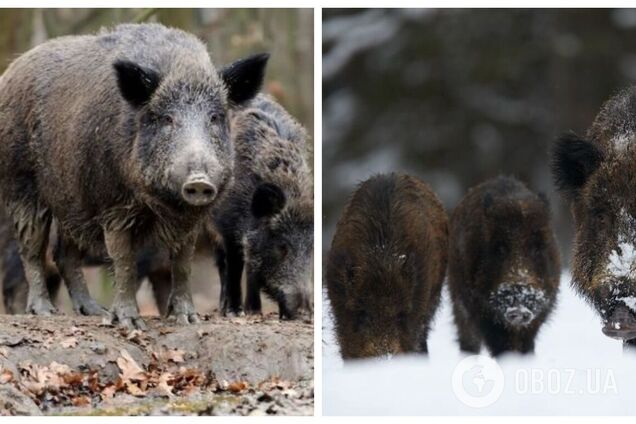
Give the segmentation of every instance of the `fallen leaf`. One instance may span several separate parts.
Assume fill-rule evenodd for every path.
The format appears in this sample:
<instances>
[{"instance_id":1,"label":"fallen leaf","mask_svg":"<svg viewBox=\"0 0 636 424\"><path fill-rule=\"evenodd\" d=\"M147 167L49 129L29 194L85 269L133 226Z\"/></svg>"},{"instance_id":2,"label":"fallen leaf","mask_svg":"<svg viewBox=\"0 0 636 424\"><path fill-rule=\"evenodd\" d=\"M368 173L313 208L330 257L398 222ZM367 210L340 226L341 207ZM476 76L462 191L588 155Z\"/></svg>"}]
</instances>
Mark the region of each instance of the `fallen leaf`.
<instances>
[{"instance_id":1,"label":"fallen leaf","mask_svg":"<svg viewBox=\"0 0 636 424\"><path fill-rule=\"evenodd\" d=\"M72 405L78 407L86 406L91 404L91 401L89 397L84 395L85 396L81 396L73 397L71 400Z\"/></svg>"},{"instance_id":2,"label":"fallen leaf","mask_svg":"<svg viewBox=\"0 0 636 424\"><path fill-rule=\"evenodd\" d=\"M127 383L126 385L126 389L128 393L134 396L138 397L142 397L146 395L146 391L142 389L137 385L133 383Z\"/></svg>"},{"instance_id":3,"label":"fallen leaf","mask_svg":"<svg viewBox=\"0 0 636 424\"><path fill-rule=\"evenodd\" d=\"M102 400L107 400L113 398L115 393L117 390L116 386L113 384L109 385L108 385L101 391L100 396Z\"/></svg>"},{"instance_id":4,"label":"fallen leaf","mask_svg":"<svg viewBox=\"0 0 636 424\"><path fill-rule=\"evenodd\" d=\"M0 384L5 384L10 382L13 381L14 377L13 372L7 369L5 369L0 372Z\"/></svg>"},{"instance_id":5,"label":"fallen leaf","mask_svg":"<svg viewBox=\"0 0 636 424\"><path fill-rule=\"evenodd\" d=\"M173 387L170 383L174 377L171 373L164 373L160 375L157 387L159 391L169 397L173 397Z\"/></svg>"},{"instance_id":6,"label":"fallen leaf","mask_svg":"<svg viewBox=\"0 0 636 424\"><path fill-rule=\"evenodd\" d=\"M69 372L71 373L64 374L63 373L62 378L65 383L66 384L71 386L76 385L81 385L83 381L83 376L81 373L77 372Z\"/></svg>"},{"instance_id":7,"label":"fallen leaf","mask_svg":"<svg viewBox=\"0 0 636 424\"><path fill-rule=\"evenodd\" d=\"M129 353L123 348L120 352L121 356L116 360L117 364L121 371L121 377L124 383L131 381L142 381L147 379L147 376L143 369L139 366Z\"/></svg>"},{"instance_id":8,"label":"fallen leaf","mask_svg":"<svg viewBox=\"0 0 636 424\"><path fill-rule=\"evenodd\" d=\"M239 393L244 390L248 387L246 383L242 381L238 381L232 383L228 385L227 390L233 393Z\"/></svg>"}]
</instances>

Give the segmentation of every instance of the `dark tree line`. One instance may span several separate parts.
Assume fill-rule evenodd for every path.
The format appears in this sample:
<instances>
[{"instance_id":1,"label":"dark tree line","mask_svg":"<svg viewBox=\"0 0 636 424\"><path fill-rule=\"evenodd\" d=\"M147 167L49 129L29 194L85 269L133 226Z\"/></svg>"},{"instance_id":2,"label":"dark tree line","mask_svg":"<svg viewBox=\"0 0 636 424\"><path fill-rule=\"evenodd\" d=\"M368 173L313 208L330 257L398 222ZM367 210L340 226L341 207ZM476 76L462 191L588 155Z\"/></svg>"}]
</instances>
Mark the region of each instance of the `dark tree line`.
<instances>
[{"instance_id":1,"label":"dark tree line","mask_svg":"<svg viewBox=\"0 0 636 424\"><path fill-rule=\"evenodd\" d=\"M567 255L572 231L569 211L554 190L549 172L548 150L551 142L560 133L569 129L584 134L605 99L636 79L636 10L400 10L328 10L323 13L323 188L325 233L324 246L328 249L335 221L355 184L373 173L397 170L416 174L432 185L450 212L469 187L501 173L515 175L535 190L546 192L551 200L562 251Z\"/></svg>"}]
</instances>

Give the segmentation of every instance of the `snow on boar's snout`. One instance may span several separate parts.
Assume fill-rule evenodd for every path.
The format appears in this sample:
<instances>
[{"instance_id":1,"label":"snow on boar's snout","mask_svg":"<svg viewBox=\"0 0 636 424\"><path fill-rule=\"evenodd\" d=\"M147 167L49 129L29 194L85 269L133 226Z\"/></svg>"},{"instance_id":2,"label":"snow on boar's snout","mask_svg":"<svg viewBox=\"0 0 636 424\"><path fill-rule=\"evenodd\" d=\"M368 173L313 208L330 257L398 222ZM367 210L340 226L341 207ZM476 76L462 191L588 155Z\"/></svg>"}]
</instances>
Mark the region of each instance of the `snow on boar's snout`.
<instances>
[{"instance_id":1,"label":"snow on boar's snout","mask_svg":"<svg viewBox=\"0 0 636 424\"><path fill-rule=\"evenodd\" d=\"M489 301L495 313L504 324L511 327L520 328L529 326L549 305L549 298L544 290L538 287L522 282L520 283L505 283L501 285L495 290L491 291Z\"/></svg>"}]
</instances>

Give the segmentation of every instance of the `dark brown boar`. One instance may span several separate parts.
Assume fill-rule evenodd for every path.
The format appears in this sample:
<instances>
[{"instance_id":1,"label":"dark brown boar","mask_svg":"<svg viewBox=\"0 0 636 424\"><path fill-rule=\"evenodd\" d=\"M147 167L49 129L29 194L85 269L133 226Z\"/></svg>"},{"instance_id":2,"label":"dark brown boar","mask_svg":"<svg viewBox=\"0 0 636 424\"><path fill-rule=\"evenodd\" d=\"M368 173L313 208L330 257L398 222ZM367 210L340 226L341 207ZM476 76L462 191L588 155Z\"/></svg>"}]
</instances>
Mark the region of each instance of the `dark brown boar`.
<instances>
[{"instance_id":1,"label":"dark brown boar","mask_svg":"<svg viewBox=\"0 0 636 424\"><path fill-rule=\"evenodd\" d=\"M190 34L156 24L121 25L94 35L64 37L46 42L17 58L0 78L0 194L13 225L29 287L28 312L39 314L55 313L45 285L45 258L51 222L56 221L63 242L57 265L69 290L84 312L100 314L103 309L90 298L80 269L83 254L112 259L115 277L115 296L107 321L130 327L144 328L135 299L137 283L136 264L138 250L163 245L170 253L172 281L168 312L183 324L197 321L189 286L190 265L196 238L204 222L209 220L213 205L221 198L232 179L234 153L229 131L231 116L259 92L268 55L254 55L217 71L203 43Z\"/></svg>"},{"instance_id":2,"label":"dark brown boar","mask_svg":"<svg viewBox=\"0 0 636 424\"><path fill-rule=\"evenodd\" d=\"M326 265L327 292L332 308L336 332L343 358L348 359L414 352L426 353L429 326L438 306L447 263L448 233L448 218L440 201L427 185L415 177L404 175L390 174L375 176L362 183L354 193L338 223Z\"/></svg>"},{"instance_id":3,"label":"dark brown boar","mask_svg":"<svg viewBox=\"0 0 636 424\"><path fill-rule=\"evenodd\" d=\"M448 282L459 339L460 349L467 352L479 353L483 341L493 356L508 352L530 353L534 351L534 343L536 335L554 307L560 278L559 253L550 223L550 213L547 200L535 194L519 181L510 177L498 177L472 188L455 209L450 220L449 259Z\"/></svg>"},{"instance_id":4,"label":"dark brown boar","mask_svg":"<svg viewBox=\"0 0 636 424\"><path fill-rule=\"evenodd\" d=\"M603 319L605 335L629 341L636 338L636 133L636 88L632 87L618 94L604 104L585 137L580 137L573 133L562 135L552 146L552 171L556 185L570 205L575 225L575 239L573 249L572 284L583 297L590 302Z\"/></svg>"}]
</instances>

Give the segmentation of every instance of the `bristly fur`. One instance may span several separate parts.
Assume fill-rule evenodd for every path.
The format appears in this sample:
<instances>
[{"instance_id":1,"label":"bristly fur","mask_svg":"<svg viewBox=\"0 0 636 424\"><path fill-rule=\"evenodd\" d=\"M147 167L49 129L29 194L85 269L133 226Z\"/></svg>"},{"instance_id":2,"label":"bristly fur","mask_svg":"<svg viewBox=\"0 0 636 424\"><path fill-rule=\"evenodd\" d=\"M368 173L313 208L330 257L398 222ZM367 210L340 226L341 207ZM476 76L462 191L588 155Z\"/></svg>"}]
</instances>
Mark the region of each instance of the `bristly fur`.
<instances>
[{"instance_id":1,"label":"bristly fur","mask_svg":"<svg viewBox=\"0 0 636 424\"><path fill-rule=\"evenodd\" d=\"M244 104L227 98L240 92L240 100L248 101L261 84L266 60L249 62L249 70L236 63L231 69L244 77L241 81L226 81L216 70L203 43L190 33L156 24L126 24L91 35L63 37L51 40L22 55L11 64L0 81L0 165L0 191L8 214L13 221L24 264L39 293L34 298L39 304L32 312L50 313L53 308L42 294L42 269L40 257L45 250L50 223L54 218L69 250L102 256L105 252L105 234L111 234L111 247L126 257L113 265L121 271L129 270L133 251L145 245L162 245L171 250L178 265L180 285L186 284L189 267L187 251L213 209L211 202L220 200L231 181L234 156L229 130L232 115ZM210 199L187 200L182 187L192 178L209 185ZM193 306L188 293L176 300L193 315ZM125 271L119 281L132 282L132 272ZM77 260L64 261L76 268ZM115 304L130 303L117 298ZM133 316L136 312L129 308L126 314ZM123 312L114 305L115 315Z\"/></svg>"},{"instance_id":2,"label":"bristly fur","mask_svg":"<svg viewBox=\"0 0 636 424\"><path fill-rule=\"evenodd\" d=\"M427 185L415 177L395 174L373 176L357 187L338 222L326 264L325 278L341 352L345 359L414 352L426 353L429 325L437 309L446 268L448 245L447 215L440 201Z\"/></svg>"},{"instance_id":3,"label":"bristly fur","mask_svg":"<svg viewBox=\"0 0 636 424\"><path fill-rule=\"evenodd\" d=\"M260 94L249 106L236 115L232 123L232 133L236 151L234 183L228 195L215 214L217 226L223 235L229 263L228 268L242 269L242 260L235 260L239 249L246 265L249 285L257 286L277 301L281 310L286 310L286 304L298 304L292 297L304 304L309 301L311 289L309 282L311 269L310 260L313 250L313 177L306 158L308 134L302 126L271 98ZM240 292L231 290L233 294L226 308L235 311L240 308ZM260 305L254 294L257 290L253 288L246 301L248 310L258 310ZM227 277L224 284L234 286L241 283L237 273L230 271L235 277ZM253 204L266 201L269 196L270 205Z\"/></svg>"},{"instance_id":4,"label":"bristly fur","mask_svg":"<svg viewBox=\"0 0 636 424\"><path fill-rule=\"evenodd\" d=\"M636 296L636 266L633 246L636 239L636 198L633 191L636 183L636 87L632 86L611 97L602 107L583 140L572 138L568 142L559 140L554 147L555 153L567 160L554 160L553 175L559 187L565 188L565 199L569 202L573 216L576 230L573 250L572 285L584 298L590 302L604 320L610 320L617 308L629 308L632 320L636 320L636 311L630 309L629 300Z\"/></svg>"},{"instance_id":5,"label":"bristly fur","mask_svg":"<svg viewBox=\"0 0 636 424\"><path fill-rule=\"evenodd\" d=\"M533 352L535 336L554 307L560 279L560 259L555 237L551 227L549 209L544 201L519 181L511 177L498 177L482 183L471 189L454 210L450 222L450 236L448 281L456 326L458 331L460 348L464 351L478 353L483 342L494 356L509 351L528 353ZM527 326L516 327L506 318L509 308L521 308L534 318Z\"/></svg>"}]
</instances>

